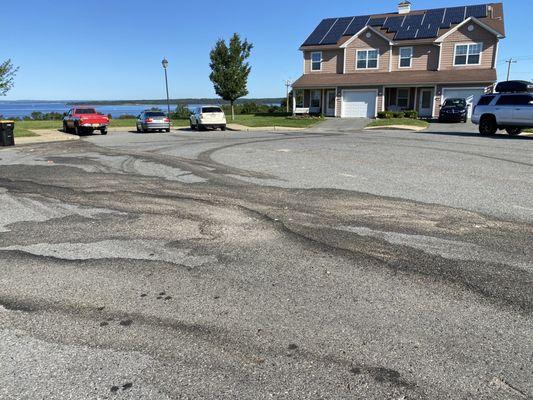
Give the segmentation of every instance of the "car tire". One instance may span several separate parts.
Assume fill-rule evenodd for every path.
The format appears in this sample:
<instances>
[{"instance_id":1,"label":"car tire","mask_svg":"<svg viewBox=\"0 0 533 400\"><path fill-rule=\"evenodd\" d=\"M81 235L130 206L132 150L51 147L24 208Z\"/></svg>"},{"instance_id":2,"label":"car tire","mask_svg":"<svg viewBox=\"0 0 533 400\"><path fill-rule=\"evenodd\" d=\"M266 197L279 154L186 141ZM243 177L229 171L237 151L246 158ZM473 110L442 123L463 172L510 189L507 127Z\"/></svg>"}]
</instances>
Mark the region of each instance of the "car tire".
<instances>
[{"instance_id":1,"label":"car tire","mask_svg":"<svg viewBox=\"0 0 533 400\"><path fill-rule=\"evenodd\" d=\"M496 134L498 128L495 117L491 115L486 115L481 118L479 126L479 131L481 135L486 136L490 136Z\"/></svg>"},{"instance_id":2,"label":"car tire","mask_svg":"<svg viewBox=\"0 0 533 400\"><path fill-rule=\"evenodd\" d=\"M169 128L168 128L164 130L166 133L170 133L171 129Z\"/></svg>"},{"instance_id":3,"label":"car tire","mask_svg":"<svg viewBox=\"0 0 533 400\"><path fill-rule=\"evenodd\" d=\"M197 124L196 127L197 125L197 130L200 131L205 131L206 129L204 125Z\"/></svg>"},{"instance_id":4,"label":"car tire","mask_svg":"<svg viewBox=\"0 0 533 400\"><path fill-rule=\"evenodd\" d=\"M82 131L80 127L76 124L74 128L74 133L78 136L82 136Z\"/></svg>"},{"instance_id":5,"label":"car tire","mask_svg":"<svg viewBox=\"0 0 533 400\"><path fill-rule=\"evenodd\" d=\"M141 128L140 130L139 125L136 125L136 132L139 133L141 132Z\"/></svg>"},{"instance_id":6,"label":"car tire","mask_svg":"<svg viewBox=\"0 0 533 400\"><path fill-rule=\"evenodd\" d=\"M102 135L107 135L108 132L107 129L100 129L101 136Z\"/></svg>"},{"instance_id":7,"label":"car tire","mask_svg":"<svg viewBox=\"0 0 533 400\"><path fill-rule=\"evenodd\" d=\"M517 136L521 134L522 132L522 128L517 127L514 127L510 128L506 128L506 131L508 135L513 136Z\"/></svg>"},{"instance_id":8,"label":"car tire","mask_svg":"<svg viewBox=\"0 0 533 400\"><path fill-rule=\"evenodd\" d=\"M222 125L224 126L221 126L220 130L221 128L221 131L226 131L227 128L226 125Z\"/></svg>"}]
</instances>

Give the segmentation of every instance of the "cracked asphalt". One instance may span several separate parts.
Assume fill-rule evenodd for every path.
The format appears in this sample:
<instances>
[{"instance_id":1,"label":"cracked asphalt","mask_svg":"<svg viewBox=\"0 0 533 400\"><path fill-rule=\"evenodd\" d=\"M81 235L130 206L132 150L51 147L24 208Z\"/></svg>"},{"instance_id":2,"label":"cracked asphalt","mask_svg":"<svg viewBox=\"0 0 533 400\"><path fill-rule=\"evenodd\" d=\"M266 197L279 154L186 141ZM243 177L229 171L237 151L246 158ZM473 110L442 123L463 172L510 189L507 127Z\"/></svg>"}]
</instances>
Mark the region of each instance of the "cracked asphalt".
<instances>
[{"instance_id":1,"label":"cracked asphalt","mask_svg":"<svg viewBox=\"0 0 533 400\"><path fill-rule=\"evenodd\" d=\"M335 124L335 129L319 128L292 133L176 132L169 134L112 133L78 141L0 149L0 399L264 399L530 399L533 395L533 146L532 138L478 137L468 132L349 131Z\"/></svg>"}]
</instances>

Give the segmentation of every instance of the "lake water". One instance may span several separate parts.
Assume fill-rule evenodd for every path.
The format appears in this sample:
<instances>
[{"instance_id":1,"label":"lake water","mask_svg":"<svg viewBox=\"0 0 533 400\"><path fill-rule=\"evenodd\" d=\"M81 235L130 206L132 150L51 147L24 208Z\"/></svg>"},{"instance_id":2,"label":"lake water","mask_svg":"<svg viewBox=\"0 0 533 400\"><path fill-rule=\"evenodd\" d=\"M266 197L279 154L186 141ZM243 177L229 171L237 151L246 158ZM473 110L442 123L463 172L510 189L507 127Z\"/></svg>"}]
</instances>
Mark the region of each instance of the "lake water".
<instances>
[{"instance_id":1,"label":"lake water","mask_svg":"<svg viewBox=\"0 0 533 400\"><path fill-rule=\"evenodd\" d=\"M72 107L63 102L50 102L0 101L0 115L4 118L22 118L26 116L30 116L32 112L37 112L48 113L52 112L63 113L67 111ZM162 110L167 110L167 104L155 105L145 105L107 105L94 107L98 110L97 111L107 115L107 114L111 114L113 118L117 118L123 115L138 115L143 111L155 107L159 108ZM174 111L177 105L171 105L171 110ZM191 108L196 106L192 104L187 107Z\"/></svg>"}]
</instances>

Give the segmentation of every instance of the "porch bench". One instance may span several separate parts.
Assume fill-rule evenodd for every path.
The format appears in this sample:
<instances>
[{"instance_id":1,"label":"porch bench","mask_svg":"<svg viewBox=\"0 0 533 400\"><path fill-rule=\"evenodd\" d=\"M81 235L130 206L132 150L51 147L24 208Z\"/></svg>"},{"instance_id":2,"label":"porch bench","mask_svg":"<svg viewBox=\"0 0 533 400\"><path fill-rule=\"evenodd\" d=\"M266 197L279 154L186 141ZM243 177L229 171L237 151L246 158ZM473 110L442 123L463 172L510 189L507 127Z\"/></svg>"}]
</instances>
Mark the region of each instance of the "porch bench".
<instances>
[{"instance_id":1,"label":"porch bench","mask_svg":"<svg viewBox=\"0 0 533 400\"><path fill-rule=\"evenodd\" d=\"M309 115L310 113L310 109L308 108L298 107L294 109L294 115Z\"/></svg>"}]
</instances>

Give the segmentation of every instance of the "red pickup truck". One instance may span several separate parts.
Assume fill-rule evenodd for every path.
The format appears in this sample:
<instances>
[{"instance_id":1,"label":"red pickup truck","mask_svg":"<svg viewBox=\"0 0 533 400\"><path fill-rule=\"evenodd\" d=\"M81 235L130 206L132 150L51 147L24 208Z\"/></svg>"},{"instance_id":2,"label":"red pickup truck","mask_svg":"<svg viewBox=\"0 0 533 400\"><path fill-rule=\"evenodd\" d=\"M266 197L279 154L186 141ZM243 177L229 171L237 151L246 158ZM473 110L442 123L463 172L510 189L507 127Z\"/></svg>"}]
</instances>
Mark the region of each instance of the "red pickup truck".
<instances>
[{"instance_id":1,"label":"red pickup truck","mask_svg":"<svg viewBox=\"0 0 533 400\"><path fill-rule=\"evenodd\" d=\"M63 131L67 133L74 133L78 135L87 134L92 134L94 130L100 130L102 135L107 135L107 128L109 124L109 117L97 112L94 108L88 107L74 107L66 114L63 120Z\"/></svg>"}]
</instances>

